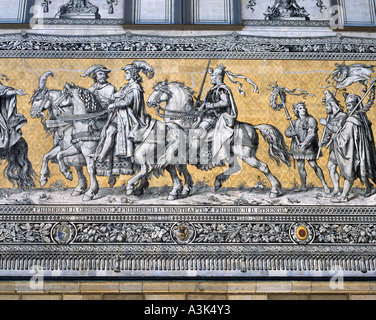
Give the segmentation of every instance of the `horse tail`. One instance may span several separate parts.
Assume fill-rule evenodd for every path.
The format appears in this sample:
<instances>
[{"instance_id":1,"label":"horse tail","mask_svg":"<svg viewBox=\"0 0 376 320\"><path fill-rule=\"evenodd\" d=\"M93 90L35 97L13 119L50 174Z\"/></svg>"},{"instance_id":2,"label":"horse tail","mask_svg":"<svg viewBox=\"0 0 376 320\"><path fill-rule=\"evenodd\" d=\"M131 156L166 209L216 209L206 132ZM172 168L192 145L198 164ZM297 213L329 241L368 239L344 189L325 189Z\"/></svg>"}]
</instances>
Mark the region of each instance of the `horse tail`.
<instances>
[{"instance_id":1,"label":"horse tail","mask_svg":"<svg viewBox=\"0 0 376 320\"><path fill-rule=\"evenodd\" d=\"M20 138L18 142L13 145L10 149L7 155L7 165L4 171L4 175L12 184L14 187L17 183L17 187L24 189L35 187L34 179L38 177L37 176L28 157L28 145L24 138Z\"/></svg>"},{"instance_id":2,"label":"horse tail","mask_svg":"<svg viewBox=\"0 0 376 320\"><path fill-rule=\"evenodd\" d=\"M271 125L265 124L254 126L255 129L260 131L261 134L264 139L269 145L269 154L270 158L274 160L279 166L281 163L281 161L287 165L287 166L291 166L291 156L289 152L283 136L281 132L275 127Z\"/></svg>"}]
</instances>

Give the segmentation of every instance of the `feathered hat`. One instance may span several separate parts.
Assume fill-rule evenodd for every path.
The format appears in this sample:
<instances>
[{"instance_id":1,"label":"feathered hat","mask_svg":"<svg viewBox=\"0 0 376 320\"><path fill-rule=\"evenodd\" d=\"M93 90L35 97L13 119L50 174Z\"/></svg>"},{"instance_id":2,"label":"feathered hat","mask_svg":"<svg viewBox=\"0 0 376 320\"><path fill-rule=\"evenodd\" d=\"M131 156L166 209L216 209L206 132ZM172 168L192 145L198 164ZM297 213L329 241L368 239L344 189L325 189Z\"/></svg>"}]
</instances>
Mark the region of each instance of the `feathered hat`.
<instances>
[{"instance_id":1,"label":"feathered hat","mask_svg":"<svg viewBox=\"0 0 376 320\"><path fill-rule=\"evenodd\" d=\"M86 77L88 76L93 77L94 74L100 71L107 73L107 74L111 72L111 70L107 69L105 66L101 65L93 65L82 74L81 77Z\"/></svg>"},{"instance_id":2,"label":"feathered hat","mask_svg":"<svg viewBox=\"0 0 376 320\"><path fill-rule=\"evenodd\" d=\"M147 76L148 79L152 79L153 78L155 73L154 68L145 61L137 60L136 60L129 64L127 65L122 68L122 70L126 71L131 69L136 71L137 73L141 71L143 73Z\"/></svg>"}]
</instances>

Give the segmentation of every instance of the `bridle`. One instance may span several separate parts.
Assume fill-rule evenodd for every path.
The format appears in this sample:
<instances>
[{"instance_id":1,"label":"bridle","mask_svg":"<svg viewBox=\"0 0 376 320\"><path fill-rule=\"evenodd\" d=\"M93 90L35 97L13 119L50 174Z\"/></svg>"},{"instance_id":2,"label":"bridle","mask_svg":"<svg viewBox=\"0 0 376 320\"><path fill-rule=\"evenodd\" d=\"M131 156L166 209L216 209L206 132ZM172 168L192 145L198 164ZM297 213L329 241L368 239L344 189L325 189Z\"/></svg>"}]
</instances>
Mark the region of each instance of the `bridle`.
<instances>
[{"instance_id":1,"label":"bridle","mask_svg":"<svg viewBox=\"0 0 376 320\"><path fill-rule=\"evenodd\" d=\"M167 94L169 100L172 97L171 92L165 87L160 87L159 86L157 95L154 101L156 101L157 108L156 110L156 114L160 117L164 119L175 119L177 120L182 118L195 120L198 116L198 112L193 110L189 111L183 111L169 110L161 106L161 98L163 94ZM170 113L173 115L166 116L166 112Z\"/></svg>"}]
</instances>

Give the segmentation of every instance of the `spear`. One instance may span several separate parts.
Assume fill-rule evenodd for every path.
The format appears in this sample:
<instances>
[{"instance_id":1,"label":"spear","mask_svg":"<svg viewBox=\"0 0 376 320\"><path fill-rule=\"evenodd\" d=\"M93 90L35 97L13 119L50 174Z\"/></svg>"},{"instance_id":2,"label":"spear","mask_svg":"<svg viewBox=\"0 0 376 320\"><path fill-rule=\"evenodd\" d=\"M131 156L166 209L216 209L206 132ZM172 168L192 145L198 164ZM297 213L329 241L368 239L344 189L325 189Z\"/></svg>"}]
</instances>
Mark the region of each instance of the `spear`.
<instances>
[{"instance_id":1,"label":"spear","mask_svg":"<svg viewBox=\"0 0 376 320\"><path fill-rule=\"evenodd\" d=\"M324 140L326 134L327 128L325 125L323 132L322 138L320 142L320 145ZM319 148L316 158L316 160L319 160L321 153L321 148ZM328 122L330 118L329 114L326 119L327 123Z\"/></svg>"}]
</instances>

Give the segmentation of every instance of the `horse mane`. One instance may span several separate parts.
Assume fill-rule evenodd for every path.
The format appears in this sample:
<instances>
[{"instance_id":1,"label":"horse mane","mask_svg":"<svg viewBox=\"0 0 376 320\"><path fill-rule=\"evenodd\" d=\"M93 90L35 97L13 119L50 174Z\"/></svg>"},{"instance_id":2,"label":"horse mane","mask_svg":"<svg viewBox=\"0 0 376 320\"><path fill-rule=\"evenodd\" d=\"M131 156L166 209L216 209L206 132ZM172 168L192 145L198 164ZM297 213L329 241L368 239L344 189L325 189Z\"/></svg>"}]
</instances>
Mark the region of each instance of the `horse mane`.
<instances>
[{"instance_id":1,"label":"horse mane","mask_svg":"<svg viewBox=\"0 0 376 320\"><path fill-rule=\"evenodd\" d=\"M181 89L186 93L184 94L186 94L190 96L192 99L195 93L192 89L193 88L191 88L187 86L182 82L177 81L173 81L168 84L176 86Z\"/></svg>"},{"instance_id":2,"label":"horse mane","mask_svg":"<svg viewBox=\"0 0 376 320\"><path fill-rule=\"evenodd\" d=\"M166 93L170 95L172 94L170 90L168 88L169 85L171 85L180 89L188 96L193 99L193 96L195 93L190 87L186 86L183 82L175 81L168 82L168 83L161 81L162 82L158 82L154 87L154 90L157 90L156 89L165 91Z\"/></svg>"}]
</instances>

